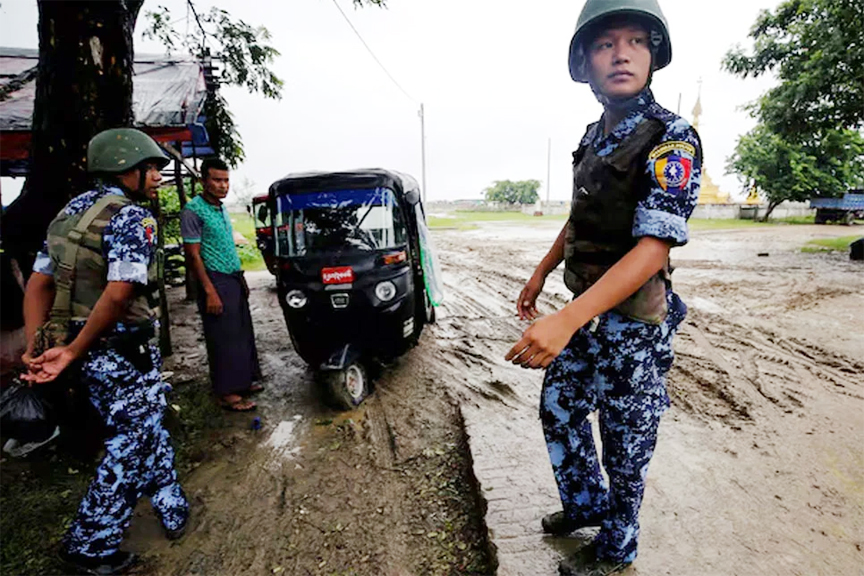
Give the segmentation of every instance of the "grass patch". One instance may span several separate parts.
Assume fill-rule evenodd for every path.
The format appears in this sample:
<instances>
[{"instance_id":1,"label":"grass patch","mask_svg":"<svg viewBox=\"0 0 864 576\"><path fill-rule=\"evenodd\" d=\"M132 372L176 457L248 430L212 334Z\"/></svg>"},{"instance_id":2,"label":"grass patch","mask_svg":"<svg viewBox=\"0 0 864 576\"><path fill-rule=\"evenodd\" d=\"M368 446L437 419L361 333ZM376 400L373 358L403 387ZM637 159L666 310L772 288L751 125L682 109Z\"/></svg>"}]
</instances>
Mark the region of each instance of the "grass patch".
<instances>
[{"instance_id":1,"label":"grass patch","mask_svg":"<svg viewBox=\"0 0 864 576\"><path fill-rule=\"evenodd\" d=\"M771 222L786 224L815 224L815 215L808 216L796 216L777 219L771 219Z\"/></svg>"},{"instance_id":2,"label":"grass patch","mask_svg":"<svg viewBox=\"0 0 864 576\"><path fill-rule=\"evenodd\" d=\"M257 243L254 221L250 215L240 212L231 214L232 226L234 230L244 236L250 243L249 245L242 245L237 247L238 255L240 257L242 269L246 271L266 270L266 265L260 252L257 247Z\"/></svg>"},{"instance_id":3,"label":"grass patch","mask_svg":"<svg viewBox=\"0 0 864 576\"><path fill-rule=\"evenodd\" d=\"M476 229L478 222L519 222L530 224L548 221L563 221L567 219L567 215L539 216L528 215L521 212L464 211L459 210L449 213L447 217L433 216L427 218L427 223L430 228L455 228L461 230Z\"/></svg>"},{"instance_id":4,"label":"grass patch","mask_svg":"<svg viewBox=\"0 0 864 576\"><path fill-rule=\"evenodd\" d=\"M833 238L821 238L808 241L806 245L800 251L807 253L815 253L837 251L845 251L849 249L850 244L859 238L859 236L845 236Z\"/></svg>"},{"instance_id":5,"label":"grass patch","mask_svg":"<svg viewBox=\"0 0 864 576\"><path fill-rule=\"evenodd\" d=\"M76 439L62 435L57 440L19 460L5 456L0 473L0 529L0 574L54 575L68 573L58 559L59 542L74 517L98 463L98 457L76 457L69 454ZM164 422L171 435L171 443L175 450L175 465L182 483L187 473L207 456L207 450L226 425L225 413L213 401L211 388L206 380L198 380L179 385L169 395Z\"/></svg>"},{"instance_id":6,"label":"grass patch","mask_svg":"<svg viewBox=\"0 0 864 576\"><path fill-rule=\"evenodd\" d=\"M66 572L56 556L57 544L73 519L96 465L78 460L69 456L44 452L41 461L8 461L3 464L0 485L0 506L4 512L0 516L0 530L3 536L0 548L0 571L4 574L61 574Z\"/></svg>"}]
</instances>

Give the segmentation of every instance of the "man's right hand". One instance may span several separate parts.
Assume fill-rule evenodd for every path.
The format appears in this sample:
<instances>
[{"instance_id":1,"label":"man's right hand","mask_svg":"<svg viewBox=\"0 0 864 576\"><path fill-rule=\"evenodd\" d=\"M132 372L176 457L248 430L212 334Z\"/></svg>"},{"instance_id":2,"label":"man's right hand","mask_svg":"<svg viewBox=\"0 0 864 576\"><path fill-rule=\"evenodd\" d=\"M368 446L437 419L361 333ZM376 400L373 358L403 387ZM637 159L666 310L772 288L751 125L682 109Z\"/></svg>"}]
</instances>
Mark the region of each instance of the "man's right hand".
<instances>
[{"instance_id":1,"label":"man's right hand","mask_svg":"<svg viewBox=\"0 0 864 576\"><path fill-rule=\"evenodd\" d=\"M535 320L539 314L536 308L536 301L544 286L546 278L535 273L525 285L520 294L517 303L517 309L520 319L525 320Z\"/></svg>"},{"instance_id":2,"label":"man's right hand","mask_svg":"<svg viewBox=\"0 0 864 576\"><path fill-rule=\"evenodd\" d=\"M215 315L221 315L223 311L223 304L217 293L215 291L207 294L206 299L206 310L208 314Z\"/></svg>"},{"instance_id":3,"label":"man's right hand","mask_svg":"<svg viewBox=\"0 0 864 576\"><path fill-rule=\"evenodd\" d=\"M31 383L40 384L50 382L56 379L78 356L70 346L59 346L48 350L38 357L31 360L28 366L29 369L27 374L22 375L22 379Z\"/></svg>"}]
</instances>

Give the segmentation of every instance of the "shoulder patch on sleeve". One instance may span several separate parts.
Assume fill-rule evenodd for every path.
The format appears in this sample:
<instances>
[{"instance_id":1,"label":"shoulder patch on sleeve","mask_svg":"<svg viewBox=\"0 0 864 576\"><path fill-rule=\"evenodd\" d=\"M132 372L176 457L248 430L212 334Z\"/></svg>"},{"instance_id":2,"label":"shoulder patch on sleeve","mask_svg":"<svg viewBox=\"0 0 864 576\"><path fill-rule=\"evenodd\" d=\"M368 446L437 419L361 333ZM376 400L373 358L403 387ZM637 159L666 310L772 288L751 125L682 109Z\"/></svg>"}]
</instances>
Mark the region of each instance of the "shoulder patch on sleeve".
<instances>
[{"instance_id":1,"label":"shoulder patch on sleeve","mask_svg":"<svg viewBox=\"0 0 864 576\"><path fill-rule=\"evenodd\" d=\"M157 222L153 217L149 216L141 219L141 224L144 229L148 242L153 244L156 238L157 230Z\"/></svg>"},{"instance_id":2,"label":"shoulder patch on sleeve","mask_svg":"<svg viewBox=\"0 0 864 576\"><path fill-rule=\"evenodd\" d=\"M655 160L664 156L677 152L683 152L693 157L697 156L695 146L687 142L681 141L669 141L656 146L649 154L649 160Z\"/></svg>"}]
</instances>

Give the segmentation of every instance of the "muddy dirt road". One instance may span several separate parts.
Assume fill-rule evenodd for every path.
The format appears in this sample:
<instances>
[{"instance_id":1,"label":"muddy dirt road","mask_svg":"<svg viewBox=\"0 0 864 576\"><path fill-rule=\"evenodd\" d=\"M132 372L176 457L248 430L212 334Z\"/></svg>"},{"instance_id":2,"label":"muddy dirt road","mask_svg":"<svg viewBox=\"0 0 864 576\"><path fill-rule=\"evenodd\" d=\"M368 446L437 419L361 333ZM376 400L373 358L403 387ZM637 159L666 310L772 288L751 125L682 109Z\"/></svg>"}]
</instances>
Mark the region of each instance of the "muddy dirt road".
<instances>
[{"instance_id":1,"label":"muddy dirt road","mask_svg":"<svg viewBox=\"0 0 864 576\"><path fill-rule=\"evenodd\" d=\"M561 222L524 226L491 222L474 231L436 231L448 299L418 347L381 374L376 395L358 411L337 415L322 407L311 375L291 348L269 274L251 275L253 312L267 389L259 399L262 430L250 430L251 415L231 416L232 429L205 451L185 483L195 509L186 538L171 545L162 540L145 506L139 507L130 545L146 554L140 574L492 574L461 425L460 408L508 422L515 443L537 435L536 411L542 374L506 365L502 356L527 325L514 318L513 300L560 228ZM689 246L673 251L675 284L691 311L676 342L676 360L668 383L673 406L663 423L644 501L640 558L629 573L645 575L859 574L864 559L864 268L839 254L802 254L798 248L811 237L850 234L848 227L778 226L740 230L696 232ZM174 295L175 355L166 366L177 386L206 374L203 342L194 309ZM535 574L552 573L561 542L546 541L528 556ZM558 273L551 276L539 304L542 312L552 312L570 299ZM519 494L528 532L550 505L548 484L545 499ZM533 470L514 461L515 473L532 476Z\"/></svg>"}]
</instances>

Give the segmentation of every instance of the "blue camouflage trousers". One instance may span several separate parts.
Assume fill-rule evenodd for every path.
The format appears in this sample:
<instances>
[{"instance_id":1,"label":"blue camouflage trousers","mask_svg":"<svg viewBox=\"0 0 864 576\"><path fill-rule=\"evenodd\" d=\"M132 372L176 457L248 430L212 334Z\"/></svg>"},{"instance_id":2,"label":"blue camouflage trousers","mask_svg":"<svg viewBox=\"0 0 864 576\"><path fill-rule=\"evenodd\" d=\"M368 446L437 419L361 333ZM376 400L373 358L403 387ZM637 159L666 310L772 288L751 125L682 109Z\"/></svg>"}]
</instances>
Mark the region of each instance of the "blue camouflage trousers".
<instances>
[{"instance_id":1,"label":"blue camouflage trousers","mask_svg":"<svg viewBox=\"0 0 864 576\"><path fill-rule=\"evenodd\" d=\"M147 495L162 525L167 529L174 530L185 524L188 514L188 504L174 469L174 454L169 442L169 435L161 422L166 405L165 392L171 388L161 380L161 356L156 346L145 346L142 355L145 360L143 369L136 367L129 359L110 348L97 349L89 352L81 369L80 377L89 390L90 398L107 426L109 437L105 444L106 452L79 508L76 517L64 539L64 546L68 552L94 558L106 557L117 551L138 499L143 494Z\"/></svg>"},{"instance_id":2,"label":"blue camouflage trousers","mask_svg":"<svg viewBox=\"0 0 864 576\"><path fill-rule=\"evenodd\" d=\"M646 473L655 447L660 417L670 404L665 385L665 376L673 361L672 338L687 309L670 291L670 312L663 324L653 325L633 320L611 311L599 316L599 325L581 328L547 370L541 398L540 414L549 454L565 514L576 521L600 517L602 522L597 541L597 553L600 558L631 563L636 557L639 529L638 514L644 491ZM602 476L588 415L598 411L604 468L609 478L608 485Z\"/></svg>"}]
</instances>

